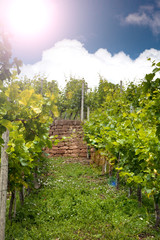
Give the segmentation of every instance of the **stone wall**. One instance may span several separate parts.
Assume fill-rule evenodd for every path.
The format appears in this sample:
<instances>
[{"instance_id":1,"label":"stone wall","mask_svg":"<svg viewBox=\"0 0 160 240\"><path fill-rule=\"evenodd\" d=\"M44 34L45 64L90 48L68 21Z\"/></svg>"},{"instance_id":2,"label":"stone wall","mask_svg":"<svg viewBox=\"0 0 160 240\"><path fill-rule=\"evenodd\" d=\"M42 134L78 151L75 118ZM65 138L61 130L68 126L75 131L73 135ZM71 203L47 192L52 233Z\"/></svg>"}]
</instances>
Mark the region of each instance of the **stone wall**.
<instances>
[{"instance_id":1,"label":"stone wall","mask_svg":"<svg viewBox=\"0 0 160 240\"><path fill-rule=\"evenodd\" d=\"M62 139L62 137L68 137L64 140L59 142L57 146L53 145L52 149L46 149L46 153L48 153L50 157L64 156L65 157L87 157L87 146L85 142L83 140L83 131L81 123L81 121L73 120L55 120L51 126L50 125L50 130L49 132L50 136L54 136L57 135L57 139Z\"/></svg>"}]
</instances>

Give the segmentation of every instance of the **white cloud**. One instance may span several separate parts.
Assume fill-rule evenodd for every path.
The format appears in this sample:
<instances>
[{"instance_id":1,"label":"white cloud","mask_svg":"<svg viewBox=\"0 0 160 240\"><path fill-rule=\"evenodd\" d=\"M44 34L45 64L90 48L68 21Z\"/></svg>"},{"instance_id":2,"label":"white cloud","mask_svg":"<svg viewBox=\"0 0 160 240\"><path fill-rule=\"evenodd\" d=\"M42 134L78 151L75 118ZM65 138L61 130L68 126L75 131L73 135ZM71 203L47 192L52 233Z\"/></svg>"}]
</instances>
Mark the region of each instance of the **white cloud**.
<instances>
[{"instance_id":1,"label":"white cloud","mask_svg":"<svg viewBox=\"0 0 160 240\"><path fill-rule=\"evenodd\" d=\"M133 13L131 13L123 19L122 18L122 23L125 24L147 26L151 29L154 34L159 34L160 32L160 1L158 0L156 1L156 5L146 5L140 6L137 12Z\"/></svg>"},{"instance_id":2,"label":"white cloud","mask_svg":"<svg viewBox=\"0 0 160 240\"><path fill-rule=\"evenodd\" d=\"M91 54L86 50L81 42L74 40L65 39L56 43L53 47L43 52L41 61L38 62L32 65L25 65L23 66L21 75L26 75L29 77L33 77L34 75L39 73L47 75L48 80L57 80L60 87L64 87L66 78L68 81L71 76L80 79L84 78L88 83L89 87L93 87L98 86L99 80L99 75L100 75L109 81L115 83L119 83L121 79L123 82L132 81L136 80L137 81L144 78L145 74L151 72L151 63L146 59L150 57L154 60L160 60L160 51L154 49L146 50L142 53L141 53L137 59L133 60L127 55L123 52L120 52L112 56L106 49L98 49L95 53Z\"/></svg>"},{"instance_id":3,"label":"white cloud","mask_svg":"<svg viewBox=\"0 0 160 240\"><path fill-rule=\"evenodd\" d=\"M150 18L144 13L132 13L134 14L130 14L125 18L125 22L128 24L144 25L149 25L150 23Z\"/></svg>"}]
</instances>

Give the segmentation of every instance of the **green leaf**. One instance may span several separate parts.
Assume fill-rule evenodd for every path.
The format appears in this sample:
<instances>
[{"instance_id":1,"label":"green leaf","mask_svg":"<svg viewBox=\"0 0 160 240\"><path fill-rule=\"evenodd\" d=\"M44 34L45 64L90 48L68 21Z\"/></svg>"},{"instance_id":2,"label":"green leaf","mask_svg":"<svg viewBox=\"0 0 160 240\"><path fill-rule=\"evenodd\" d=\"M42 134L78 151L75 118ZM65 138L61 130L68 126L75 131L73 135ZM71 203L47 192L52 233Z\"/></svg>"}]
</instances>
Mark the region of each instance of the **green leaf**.
<instances>
[{"instance_id":1,"label":"green leaf","mask_svg":"<svg viewBox=\"0 0 160 240\"><path fill-rule=\"evenodd\" d=\"M42 111L42 109L31 106L30 106L32 109L36 114L40 114Z\"/></svg>"},{"instance_id":2,"label":"green leaf","mask_svg":"<svg viewBox=\"0 0 160 240\"><path fill-rule=\"evenodd\" d=\"M22 158L20 158L20 162L23 167L28 166L28 162L27 162Z\"/></svg>"},{"instance_id":3,"label":"green leaf","mask_svg":"<svg viewBox=\"0 0 160 240\"><path fill-rule=\"evenodd\" d=\"M13 128L12 123L12 122L6 119L2 119L1 121L0 119L0 124L10 130Z\"/></svg>"},{"instance_id":4,"label":"green leaf","mask_svg":"<svg viewBox=\"0 0 160 240\"><path fill-rule=\"evenodd\" d=\"M153 71L155 73L159 72L160 70L160 68L154 68Z\"/></svg>"},{"instance_id":5,"label":"green leaf","mask_svg":"<svg viewBox=\"0 0 160 240\"><path fill-rule=\"evenodd\" d=\"M19 103L25 106L28 104L31 97L34 92L34 89L30 89L30 90L27 89L22 92L21 93L19 97L20 99L19 98Z\"/></svg>"},{"instance_id":6,"label":"green leaf","mask_svg":"<svg viewBox=\"0 0 160 240\"><path fill-rule=\"evenodd\" d=\"M153 80L153 79L155 75L155 73L149 73L151 74L146 74L145 79L149 81Z\"/></svg>"},{"instance_id":7,"label":"green leaf","mask_svg":"<svg viewBox=\"0 0 160 240\"><path fill-rule=\"evenodd\" d=\"M138 184L142 183L143 181L143 179L139 176L133 176L133 181Z\"/></svg>"}]
</instances>

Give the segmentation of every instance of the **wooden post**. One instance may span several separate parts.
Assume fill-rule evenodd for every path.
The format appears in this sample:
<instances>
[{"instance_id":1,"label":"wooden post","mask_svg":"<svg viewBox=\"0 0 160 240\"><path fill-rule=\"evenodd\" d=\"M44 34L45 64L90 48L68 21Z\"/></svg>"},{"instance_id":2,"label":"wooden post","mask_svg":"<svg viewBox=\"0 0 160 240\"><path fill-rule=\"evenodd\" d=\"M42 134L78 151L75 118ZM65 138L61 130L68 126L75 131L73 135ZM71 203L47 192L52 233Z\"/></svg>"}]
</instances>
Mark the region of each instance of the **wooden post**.
<instances>
[{"instance_id":1,"label":"wooden post","mask_svg":"<svg viewBox=\"0 0 160 240\"><path fill-rule=\"evenodd\" d=\"M91 120L90 119L90 108L91 107L87 106L87 121Z\"/></svg>"},{"instance_id":2,"label":"wooden post","mask_svg":"<svg viewBox=\"0 0 160 240\"><path fill-rule=\"evenodd\" d=\"M124 92L123 91L122 86L122 79L120 82L120 93Z\"/></svg>"},{"instance_id":3,"label":"wooden post","mask_svg":"<svg viewBox=\"0 0 160 240\"><path fill-rule=\"evenodd\" d=\"M84 119L84 80L83 78L82 85L82 90L81 103L81 121L85 120Z\"/></svg>"},{"instance_id":4,"label":"wooden post","mask_svg":"<svg viewBox=\"0 0 160 240\"><path fill-rule=\"evenodd\" d=\"M41 79L41 94L43 97L43 79Z\"/></svg>"},{"instance_id":5,"label":"wooden post","mask_svg":"<svg viewBox=\"0 0 160 240\"><path fill-rule=\"evenodd\" d=\"M8 155L6 152L8 146L9 136L9 130L7 130L2 134L2 138L4 142L3 148L2 146L1 151L1 167L0 184L0 238L1 240L5 240L5 231L6 213L6 207L7 195L8 177Z\"/></svg>"}]
</instances>

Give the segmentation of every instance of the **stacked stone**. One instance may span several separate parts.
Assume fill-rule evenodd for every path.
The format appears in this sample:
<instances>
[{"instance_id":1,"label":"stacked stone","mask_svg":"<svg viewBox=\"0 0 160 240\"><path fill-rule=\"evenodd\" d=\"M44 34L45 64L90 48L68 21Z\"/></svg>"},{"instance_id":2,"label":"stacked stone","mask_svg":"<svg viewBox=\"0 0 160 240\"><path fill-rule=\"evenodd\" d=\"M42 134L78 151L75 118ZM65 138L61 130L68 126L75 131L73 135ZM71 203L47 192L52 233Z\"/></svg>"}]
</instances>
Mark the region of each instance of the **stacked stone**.
<instances>
[{"instance_id":1,"label":"stacked stone","mask_svg":"<svg viewBox=\"0 0 160 240\"><path fill-rule=\"evenodd\" d=\"M50 127L49 135L52 136L57 136L55 137L61 141L56 145L53 145L52 149L46 149L46 153L48 153L50 157L64 156L65 157L87 157L87 146L85 142L84 144L83 137L83 131L81 123L81 121L73 120L55 120L51 126ZM60 140L64 137L66 137L66 139L62 141Z\"/></svg>"}]
</instances>

